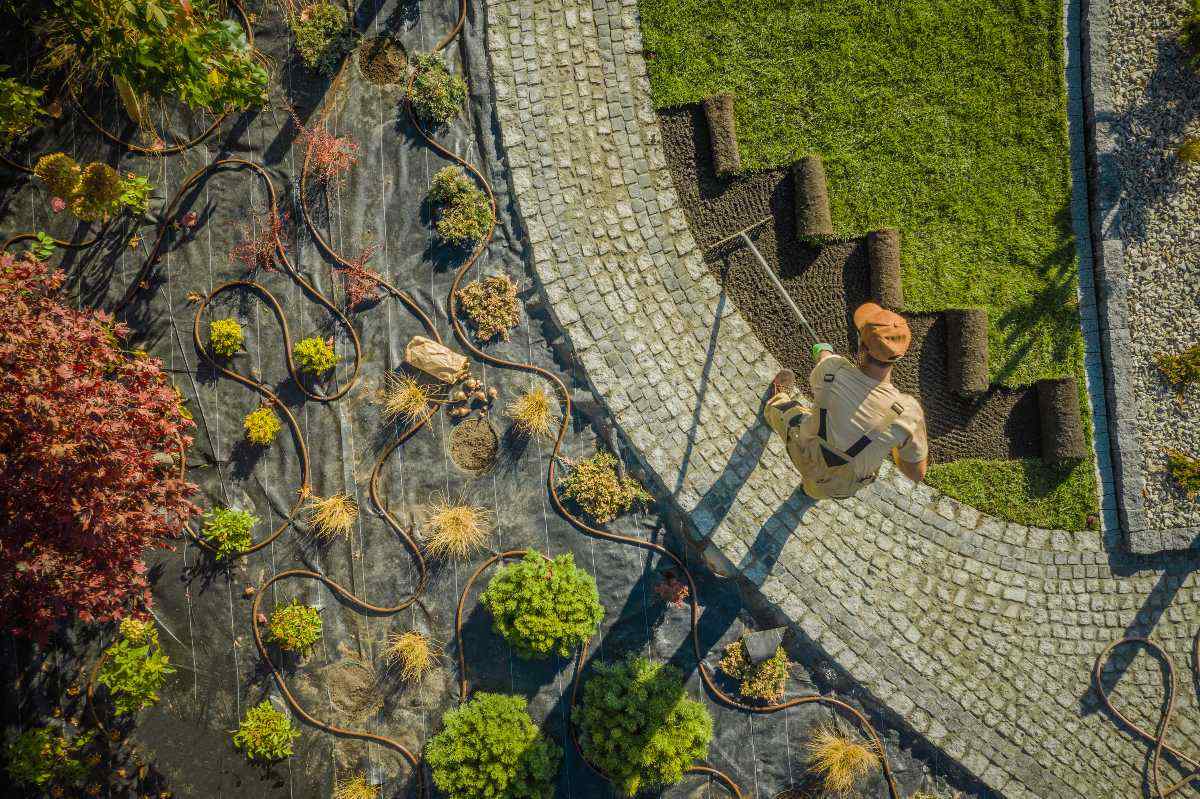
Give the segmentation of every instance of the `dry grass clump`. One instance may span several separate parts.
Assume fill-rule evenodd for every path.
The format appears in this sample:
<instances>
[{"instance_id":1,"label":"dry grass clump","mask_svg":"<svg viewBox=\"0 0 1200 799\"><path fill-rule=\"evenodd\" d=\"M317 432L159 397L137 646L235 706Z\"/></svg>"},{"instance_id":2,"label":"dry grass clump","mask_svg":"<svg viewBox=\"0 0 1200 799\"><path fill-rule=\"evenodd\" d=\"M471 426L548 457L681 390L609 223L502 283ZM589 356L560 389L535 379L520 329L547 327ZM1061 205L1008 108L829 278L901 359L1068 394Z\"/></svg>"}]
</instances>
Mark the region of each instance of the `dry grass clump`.
<instances>
[{"instance_id":1,"label":"dry grass clump","mask_svg":"<svg viewBox=\"0 0 1200 799\"><path fill-rule=\"evenodd\" d=\"M507 274L499 274L486 277L463 286L457 293L458 300L463 310L475 325L475 336L481 342L489 341L498 336L509 341L510 332L520 321L519 304L516 285Z\"/></svg>"},{"instance_id":2,"label":"dry grass clump","mask_svg":"<svg viewBox=\"0 0 1200 799\"><path fill-rule=\"evenodd\" d=\"M874 745L868 745L831 724L821 726L814 732L807 745L809 771L818 777L825 792L840 796L848 796L860 779L880 767L880 755Z\"/></svg>"},{"instance_id":3,"label":"dry grass clump","mask_svg":"<svg viewBox=\"0 0 1200 799\"><path fill-rule=\"evenodd\" d=\"M513 421L515 429L525 435L549 438L556 423L555 402L551 393L543 386L535 386L507 405L505 412Z\"/></svg>"},{"instance_id":4,"label":"dry grass clump","mask_svg":"<svg viewBox=\"0 0 1200 799\"><path fill-rule=\"evenodd\" d=\"M407 682L418 682L439 663L442 653L440 647L434 644L429 637L421 632L411 630L403 633L390 633L384 653L390 665L399 666L401 679Z\"/></svg>"},{"instance_id":5,"label":"dry grass clump","mask_svg":"<svg viewBox=\"0 0 1200 799\"><path fill-rule=\"evenodd\" d=\"M379 788L370 784L364 775L360 773L352 778L344 781L338 780L333 795L334 799L379 799Z\"/></svg>"},{"instance_id":6,"label":"dry grass clump","mask_svg":"<svg viewBox=\"0 0 1200 799\"><path fill-rule=\"evenodd\" d=\"M426 384L407 374L388 374L384 397L384 413L390 419L398 419L410 424L418 420L428 409L430 404L442 399L441 395L434 386Z\"/></svg>"},{"instance_id":7,"label":"dry grass clump","mask_svg":"<svg viewBox=\"0 0 1200 799\"><path fill-rule=\"evenodd\" d=\"M326 498L315 497L311 500L308 510L308 519L318 537L327 541L340 536L348 535L356 519L358 511L357 503L348 495L339 493Z\"/></svg>"},{"instance_id":8,"label":"dry grass clump","mask_svg":"<svg viewBox=\"0 0 1200 799\"><path fill-rule=\"evenodd\" d=\"M490 514L485 508L471 505L462 498L455 500L440 494L434 494L427 508L428 514L424 530L427 551L434 557L464 558L482 547L491 533L491 523Z\"/></svg>"}]
</instances>

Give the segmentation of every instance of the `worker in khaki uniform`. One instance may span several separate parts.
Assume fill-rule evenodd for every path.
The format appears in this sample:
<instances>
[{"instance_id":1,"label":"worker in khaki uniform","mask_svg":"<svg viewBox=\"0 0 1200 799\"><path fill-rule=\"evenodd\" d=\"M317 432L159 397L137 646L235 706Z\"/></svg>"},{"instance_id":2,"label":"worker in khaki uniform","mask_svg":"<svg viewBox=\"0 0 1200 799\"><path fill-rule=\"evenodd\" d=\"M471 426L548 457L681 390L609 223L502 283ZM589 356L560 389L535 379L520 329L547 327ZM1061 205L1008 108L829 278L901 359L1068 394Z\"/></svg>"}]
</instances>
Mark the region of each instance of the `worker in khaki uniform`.
<instances>
[{"instance_id":1,"label":"worker in khaki uniform","mask_svg":"<svg viewBox=\"0 0 1200 799\"><path fill-rule=\"evenodd\" d=\"M928 463L928 444L923 410L914 398L899 391L890 380L893 364L905 355L912 338L906 319L873 303L865 303L855 311L853 319L859 334L860 349L856 363L833 353L831 344L817 343L812 348L815 366L809 377L814 398L811 402L796 389L796 375L790 370L781 370L772 382L773 392L764 412L769 426L783 438L789 456L802 475L804 492L814 499L849 497L873 481L889 451L901 472L917 483L924 478Z\"/></svg>"}]
</instances>

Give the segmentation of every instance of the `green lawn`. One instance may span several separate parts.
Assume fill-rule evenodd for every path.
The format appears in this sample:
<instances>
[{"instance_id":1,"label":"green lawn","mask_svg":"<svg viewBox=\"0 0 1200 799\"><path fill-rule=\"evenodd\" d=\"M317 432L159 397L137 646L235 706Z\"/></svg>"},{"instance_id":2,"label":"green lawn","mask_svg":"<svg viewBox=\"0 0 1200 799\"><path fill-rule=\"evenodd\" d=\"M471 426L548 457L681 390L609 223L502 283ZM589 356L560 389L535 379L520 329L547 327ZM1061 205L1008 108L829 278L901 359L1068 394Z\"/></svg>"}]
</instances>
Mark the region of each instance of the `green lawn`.
<instances>
[{"instance_id":1,"label":"green lawn","mask_svg":"<svg viewBox=\"0 0 1200 799\"><path fill-rule=\"evenodd\" d=\"M1069 208L1070 190L1060 0L903 0L889 5L858 0L639 0L654 102L659 108L693 102L720 91L735 94L739 145L744 166L752 170L788 164L807 153L819 153L825 159L835 230L851 236L888 225L902 230L905 301L910 310L929 311L968 306L987 307L990 320L990 369L993 381L1019 387L1043 377L1082 374L1083 345L1075 302L1076 271ZM929 482L972 504L1022 523L1079 529L1095 507L1095 486L1090 462L1062 475L1036 462L972 462L935 466Z\"/></svg>"}]
</instances>

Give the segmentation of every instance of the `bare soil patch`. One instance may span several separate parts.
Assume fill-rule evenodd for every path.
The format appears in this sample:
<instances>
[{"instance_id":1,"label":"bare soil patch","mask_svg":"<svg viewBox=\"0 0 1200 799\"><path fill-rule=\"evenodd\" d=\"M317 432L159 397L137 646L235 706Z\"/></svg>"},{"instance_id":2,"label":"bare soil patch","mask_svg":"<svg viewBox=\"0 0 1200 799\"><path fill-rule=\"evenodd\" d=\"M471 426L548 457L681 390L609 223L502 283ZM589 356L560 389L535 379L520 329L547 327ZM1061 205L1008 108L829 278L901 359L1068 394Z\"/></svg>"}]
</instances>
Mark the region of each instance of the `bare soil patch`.
<instances>
[{"instance_id":1,"label":"bare soil patch","mask_svg":"<svg viewBox=\"0 0 1200 799\"><path fill-rule=\"evenodd\" d=\"M357 61L360 73L372 83L383 86L405 84L408 61L404 49L390 37L383 36L366 39L362 42L357 53Z\"/></svg>"},{"instance_id":2,"label":"bare soil patch","mask_svg":"<svg viewBox=\"0 0 1200 799\"><path fill-rule=\"evenodd\" d=\"M499 449L499 438L494 428L484 417L474 416L455 426L450 437L450 453L452 461L460 468L471 473L479 473L487 470L495 464Z\"/></svg>"}]
</instances>

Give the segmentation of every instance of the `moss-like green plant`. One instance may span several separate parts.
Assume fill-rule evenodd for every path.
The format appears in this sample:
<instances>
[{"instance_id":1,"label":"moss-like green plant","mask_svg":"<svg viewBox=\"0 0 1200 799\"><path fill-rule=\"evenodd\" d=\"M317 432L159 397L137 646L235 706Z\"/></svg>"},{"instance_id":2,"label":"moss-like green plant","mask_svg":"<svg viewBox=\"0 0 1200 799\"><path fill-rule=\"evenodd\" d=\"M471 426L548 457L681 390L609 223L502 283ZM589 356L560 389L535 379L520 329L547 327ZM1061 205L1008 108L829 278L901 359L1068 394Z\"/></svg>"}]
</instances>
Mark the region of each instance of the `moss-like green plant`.
<instances>
[{"instance_id":1,"label":"moss-like green plant","mask_svg":"<svg viewBox=\"0 0 1200 799\"><path fill-rule=\"evenodd\" d=\"M259 446L269 446L274 440L282 428L282 422L278 416L270 407L262 406L246 416L243 423L246 440L253 444Z\"/></svg>"},{"instance_id":2,"label":"moss-like green plant","mask_svg":"<svg viewBox=\"0 0 1200 799\"><path fill-rule=\"evenodd\" d=\"M321 636L322 628L322 621L316 608L301 604L296 599L289 604L282 605L275 608L270 617L268 628L268 640L275 642L285 651L305 653L311 650Z\"/></svg>"},{"instance_id":3,"label":"moss-like green plant","mask_svg":"<svg viewBox=\"0 0 1200 799\"><path fill-rule=\"evenodd\" d=\"M79 785L87 775L88 769L79 754L90 742L94 736L94 732L83 733L71 740L49 727L38 727L23 731L6 749L6 767L12 781L18 785L33 789Z\"/></svg>"},{"instance_id":4,"label":"moss-like green plant","mask_svg":"<svg viewBox=\"0 0 1200 799\"><path fill-rule=\"evenodd\" d=\"M550 799L562 754L561 749L543 736L528 715L525 698L479 692L466 704L443 714L443 730L431 739L426 750L426 759L431 768L434 784L451 799Z\"/></svg>"},{"instance_id":5,"label":"moss-like green plant","mask_svg":"<svg viewBox=\"0 0 1200 799\"><path fill-rule=\"evenodd\" d=\"M324 74L334 73L339 65L343 56L353 45L353 32L349 25L345 8L335 3L324 0L304 5L299 13L292 16L289 21L296 43L296 49L303 63L309 68Z\"/></svg>"},{"instance_id":6,"label":"moss-like green plant","mask_svg":"<svg viewBox=\"0 0 1200 799\"><path fill-rule=\"evenodd\" d=\"M438 125L444 124L455 118L461 111L467 96L467 87L462 78L451 74L445 64L437 54L417 54L412 60L416 70L410 93L410 100L417 117L427 124Z\"/></svg>"},{"instance_id":7,"label":"moss-like green plant","mask_svg":"<svg viewBox=\"0 0 1200 799\"><path fill-rule=\"evenodd\" d=\"M252 542L251 529L260 520L250 512L228 508L215 508L205 514L201 535L216 551L216 556L220 559L228 559L244 552L250 548Z\"/></svg>"},{"instance_id":8,"label":"moss-like green plant","mask_svg":"<svg viewBox=\"0 0 1200 799\"><path fill-rule=\"evenodd\" d=\"M461 307L475 325L475 337L480 341L488 341L498 336L505 340L510 339L510 330L519 323L520 313L515 284L506 274L489 276L467 284L458 290L458 300Z\"/></svg>"},{"instance_id":9,"label":"moss-like green plant","mask_svg":"<svg viewBox=\"0 0 1200 799\"><path fill-rule=\"evenodd\" d=\"M120 638L106 650L107 657L97 676L97 682L107 687L118 715L134 713L157 702L159 698L158 692L175 669L170 665L168 656L160 649L157 631L150 622L127 618L120 625Z\"/></svg>"},{"instance_id":10,"label":"moss-like green plant","mask_svg":"<svg viewBox=\"0 0 1200 799\"><path fill-rule=\"evenodd\" d=\"M1154 356L1155 362L1164 375L1174 387L1179 388L1186 384L1200 380L1200 342L1179 353L1159 353Z\"/></svg>"},{"instance_id":11,"label":"moss-like green plant","mask_svg":"<svg viewBox=\"0 0 1200 799\"><path fill-rule=\"evenodd\" d=\"M5 150L36 126L45 115L39 104L44 90L25 85L12 78L2 78L0 82L0 150Z\"/></svg>"},{"instance_id":12,"label":"moss-like green plant","mask_svg":"<svg viewBox=\"0 0 1200 799\"><path fill-rule=\"evenodd\" d=\"M593 576L574 565L573 555L566 553L550 560L531 550L523 559L500 568L480 598L481 604L493 615L493 627L522 658L542 658L554 653L567 657L594 635L604 614Z\"/></svg>"},{"instance_id":13,"label":"moss-like green plant","mask_svg":"<svg viewBox=\"0 0 1200 799\"><path fill-rule=\"evenodd\" d=\"M335 353L330 342L319 337L313 336L297 342L293 349L293 358L297 368L302 372L314 375L320 375L332 369L340 360L340 356Z\"/></svg>"},{"instance_id":14,"label":"moss-like green plant","mask_svg":"<svg viewBox=\"0 0 1200 799\"><path fill-rule=\"evenodd\" d=\"M611 453L599 452L592 457L577 463L561 481L559 489L562 496L572 500L586 513L599 523L609 522L633 507L635 503L648 503L653 499L635 480L627 475L622 479L616 471L617 460Z\"/></svg>"},{"instance_id":15,"label":"moss-like green plant","mask_svg":"<svg viewBox=\"0 0 1200 799\"><path fill-rule=\"evenodd\" d=\"M1200 161L1200 138L1191 137L1184 140L1176 152L1177 157L1182 160L1188 162L1195 162Z\"/></svg>"},{"instance_id":16,"label":"moss-like green plant","mask_svg":"<svg viewBox=\"0 0 1200 799\"><path fill-rule=\"evenodd\" d=\"M249 709L233 736L234 745L245 754L250 761L277 762L293 755L293 742L300 734L288 715L275 709L267 699L259 704Z\"/></svg>"},{"instance_id":17,"label":"moss-like green plant","mask_svg":"<svg viewBox=\"0 0 1200 799\"><path fill-rule=\"evenodd\" d=\"M238 321L232 318L212 320L209 326L209 346L212 353L217 356L226 358L234 356L243 346L245 339L244 333Z\"/></svg>"},{"instance_id":18,"label":"moss-like green plant","mask_svg":"<svg viewBox=\"0 0 1200 799\"><path fill-rule=\"evenodd\" d=\"M652 662L642 657L634 657L618 663L596 665L594 674L584 684L583 703L573 712L573 720L581 732L580 741L585 758L609 776L625 796L632 796L640 790L664 787L681 781L684 770L695 761L706 757L713 730L712 719L702 703L687 698L681 673L670 665Z\"/></svg>"},{"instance_id":19,"label":"moss-like green plant","mask_svg":"<svg viewBox=\"0 0 1200 799\"><path fill-rule=\"evenodd\" d=\"M1180 35L1180 42L1188 52L1188 62L1194 68L1200 68L1200 0L1191 0L1187 15L1184 20Z\"/></svg>"},{"instance_id":20,"label":"moss-like green plant","mask_svg":"<svg viewBox=\"0 0 1200 799\"><path fill-rule=\"evenodd\" d=\"M486 194L457 166L447 166L436 172L427 195L430 202L436 209L436 229L443 240L454 246L463 246L480 241L486 237L493 220L491 204Z\"/></svg>"},{"instance_id":21,"label":"moss-like green plant","mask_svg":"<svg viewBox=\"0 0 1200 799\"><path fill-rule=\"evenodd\" d=\"M74 215L85 221L91 221L103 218L118 210L124 188L120 174L109 165L94 161L83 168L75 195L69 202L69 207Z\"/></svg>"},{"instance_id":22,"label":"moss-like green plant","mask_svg":"<svg viewBox=\"0 0 1200 799\"><path fill-rule=\"evenodd\" d=\"M39 159L34 168L34 174L45 183L47 188L54 197L62 200L75 216L84 221L105 219L125 208L139 214L146 211L152 186L148 179L129 173L124 177L106 163L94 162L82 167L65 153L52 153Z\"/></svg>"},{"instance_id":23,"label":"moss-like green plant","mask_svg":"<svg viewBox=\"0 0 1200 799\"><path fill-rule=\"evenodd\" d=\"M66 199L73 196L79 183L82 170L76 161L65 153L59 152L42 156L34 166L34 175L44 182L48 191L54 196Z\"/></svg>"},{"instance_id":24,"label":"moss-like green plant","mask_svg":"<svg viewBox=\"0 0 1200 799\"><path fill-rule=\"evenodd\" d=\"M745 697L771 703L777 703L783 696L789 671L789 662L782 646L778 647L774 655L757 665L750 662L743 642L739 640L728 644L719 665L722 670L731 677L740 681L739 692Z\"/></svg>"},{"instance_id":25,"label":"moss-like green plant","mask_svg":"<svg viewBox=\"0 0 1200 799\"><path fill-rule=\"evenodd\" d=\"M1168 471L1174 480L1187 495L1189 499L1195 499L1200 493L1200 461L1186 453L1176 450L1166 450Z\"/></svg>"}]
</instances>

